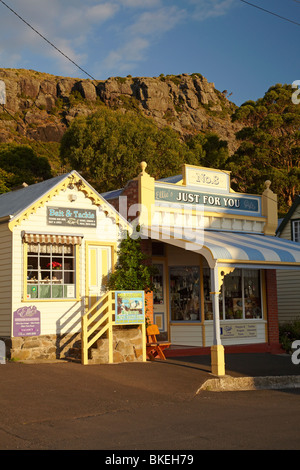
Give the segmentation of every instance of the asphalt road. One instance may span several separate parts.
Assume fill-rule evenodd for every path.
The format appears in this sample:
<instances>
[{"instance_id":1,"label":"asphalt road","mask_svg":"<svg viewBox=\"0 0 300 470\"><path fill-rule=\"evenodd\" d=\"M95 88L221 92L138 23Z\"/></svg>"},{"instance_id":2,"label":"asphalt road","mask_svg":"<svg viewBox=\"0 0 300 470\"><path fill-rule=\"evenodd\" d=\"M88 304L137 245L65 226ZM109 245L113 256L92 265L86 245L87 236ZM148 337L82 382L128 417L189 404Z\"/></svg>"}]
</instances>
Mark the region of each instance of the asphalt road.
<instances>
[{"instance_id":1,"label":"asphalt road","mask_svg":"<svg viewBox=\"0 0 300 470\"><path fill-rule=\"evenodd\" d=\"M300 389L233 392L196 392L208 373L203 367L199 368L170 361L166 363L126 364L90 366L86 367L71 363L49 364L30 364L8 363L0 367L0 450L102 450L101 455L103 459L112 452L147 450L183 452L200 450L271 449L300 449Z\"/></svg>"}]
</instances>

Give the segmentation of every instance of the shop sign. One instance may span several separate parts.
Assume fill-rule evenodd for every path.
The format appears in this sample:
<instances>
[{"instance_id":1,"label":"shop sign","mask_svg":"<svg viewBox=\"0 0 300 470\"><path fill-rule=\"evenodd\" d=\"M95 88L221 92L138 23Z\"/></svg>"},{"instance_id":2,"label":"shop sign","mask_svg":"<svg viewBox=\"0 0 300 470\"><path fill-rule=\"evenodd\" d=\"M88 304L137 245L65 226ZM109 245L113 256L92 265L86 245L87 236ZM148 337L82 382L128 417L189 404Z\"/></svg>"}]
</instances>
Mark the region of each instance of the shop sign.
<instances>
[{"instance_id":1,"label":"shop sign","mask_svg":"<svg viewBox=\"0 0 300 470\"><path fill-rule=\"evenodd\" d=\"M97 219L96 214L96 210L90 210L75 208L49 207L47 207L47 224L50 225L71 226L92 227L96 227Z\"/></svg>"},{"instance_id":2,"label":"shop sign","mask_svg":"<svg viewBox=\"0 0 300 470\"><path fill-rule=\"evenodd\" d=\"M199 168L185 165L185 184L188 186L196 186L208 190L215 190L223 192L228 192L230 188L229 189L230 181L229 176L229 172L214 170L213 169Z\"/></svg>"},{"instance_id":3,"label":"shop sign","mask_svg":"<svg viewBox=\"0 0 300 470\"><path fill-rule=\"evenodd\" d=\"M155 200L180 204L201 205L205 209L216 208L221 210L225 209L227 210L249 212L258 214L260 211L260 197L239 195L234 194L234 195L229 194L225 196L220 194L207 194L195 191L186 191L181 189L161 187L156 186L155 193Z\"/></svg>"},{"instance_id":4,"label":"shop sign","mask_svg":"<svg viewBox=\"0 0 300 470\"><path fill-rule=\"evenodd\" d=\"M13 333L14 337L23 336L39 336L40 334L41 321L40 316L40 311L37 310L36 306L26 306L18 308L13 314Z\"/></svg>"},{"instance_id":5,"label":"shop sign","mask_svg":"<svg viewBox=\"0 0 300 470\"><path fill-rule=\"evenodd\" d=\"M144 291L115 291L115 320L116 324L140 324L144 323L145 319L144 296Z\"/></svg>"},{"instance_id":6,"label":"shop sign","mask_svg":"<svg viewBox=\"0 0 300 470\"><path fill-rule=\"evenodd\" d=\"M257 337L257 329L255 324L241 324L239 325L228 325L221 327L221 336L225 338L230 338Z\"/></svg>"}]
</instances>

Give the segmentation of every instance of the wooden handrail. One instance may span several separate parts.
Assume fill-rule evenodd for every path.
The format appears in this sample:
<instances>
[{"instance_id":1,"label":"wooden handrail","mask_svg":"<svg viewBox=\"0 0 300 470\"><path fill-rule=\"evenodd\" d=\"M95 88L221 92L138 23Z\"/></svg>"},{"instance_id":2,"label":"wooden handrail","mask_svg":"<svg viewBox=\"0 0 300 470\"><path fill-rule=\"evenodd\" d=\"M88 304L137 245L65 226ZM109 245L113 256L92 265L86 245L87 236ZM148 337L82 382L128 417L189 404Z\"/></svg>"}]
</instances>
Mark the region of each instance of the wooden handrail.
<instances>
[{"instance_id":1,"label":"wooden handrail","mask_svg":"<svg viewBox=\"0 0 300 470\"><path fill-rule=\"evenodd\" d=\"M109 363L113 363L113 327L116 323L113 317L115 313L115 291L108 291L97 301L87 311L82 317L82 330L81 361L83 365L88 365L88 349L108 330L109 359ZM143 359L144 363L146 360L146 336L145 321L141 325L142 329Z\"/></svg>"},{"instance_id":2,"label":"wooden handrail","mask_svg":"<svg viewBox=\"0 0 300 470\"><path fill-rule=\"evenodd\" d=\"M96 302L92 306L82 317L82 348L81 361L83 365L88 365L88 350L102 335L102 334L108 330L109 334L109 363L113 362L113 349L112 344L113 340L112 335L112 326L114 323L113 318L114 311L113 307L114 299L113 295L115 291L110 291L106 293ZM99 329L103 324L104 322L108 322L98 332L97 334L92 337L93 333Z\"/></svg>"}]
</instances>

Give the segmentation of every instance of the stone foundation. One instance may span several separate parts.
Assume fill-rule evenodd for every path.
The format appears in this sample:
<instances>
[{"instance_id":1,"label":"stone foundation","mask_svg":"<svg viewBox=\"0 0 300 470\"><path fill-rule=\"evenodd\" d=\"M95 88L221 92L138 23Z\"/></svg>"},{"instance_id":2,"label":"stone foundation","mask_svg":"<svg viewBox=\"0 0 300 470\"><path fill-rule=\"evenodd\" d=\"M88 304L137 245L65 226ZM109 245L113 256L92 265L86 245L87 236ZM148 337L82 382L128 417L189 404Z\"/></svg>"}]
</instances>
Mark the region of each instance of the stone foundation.
<instances>
[{"instance_id":1,"label":"stone foundation","mask_svg":"<svg viewBox=\"0 0 300 470\"><path fill-rule=\"evenodd\" d=\"M50 361L69 358L72 350L78 341L80 342L81 338L81 333L72 333L74 334L52 335L47 335L24 337L1 338L6 342L6 355L8 359L16 361L32 361L41 362L46 360Z\"/></svg>"},{"instance_id":2,"label":"stone foundation","mask_svg":"<svg viewBox=\"0 0 300 470\"><path fill-rule=\"evenodd\" d=\"M60 335L47 335L26 337L0 338L6 345L6 359L23 362L30 361L40 362L60 360L81 360L81 332L77 333ZM142 331L140 327L133 325L131 326L123 326L113 327L113 359L115 363L126 362L134 362L143 360L142 347ZM96 342L89 350L89 363L109 363L108 338L104 337Z\"/></svg>"},{"instance_id":3,"label":"stone foundation","mask_svg":"<svg viewBox=\"0 0 300 470\"><path fill-rule=\"evenodd\" d=\"M113 327L113 363L128 362L135 362L143 360L142 341L142 332L141 328L134 326ZM109 349L108 338L98 339L95 348L90 348L89 363L97 364L98 363L109 363Z\"/></svg>"}]
</instances>

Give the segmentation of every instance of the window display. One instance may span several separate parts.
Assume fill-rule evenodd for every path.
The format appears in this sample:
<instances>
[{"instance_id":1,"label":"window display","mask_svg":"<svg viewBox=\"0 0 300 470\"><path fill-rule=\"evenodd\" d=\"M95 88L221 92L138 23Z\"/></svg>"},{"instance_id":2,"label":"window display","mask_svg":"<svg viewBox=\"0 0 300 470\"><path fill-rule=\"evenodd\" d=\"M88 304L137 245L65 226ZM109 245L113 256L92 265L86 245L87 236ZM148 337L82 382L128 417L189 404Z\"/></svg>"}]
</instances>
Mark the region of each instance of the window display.
<instances>
[{"instance_id":1,"label":"window display","mask_svg":"<svg viewBox=\"0 0 300 470\"><path fill-rule=\"evenodd\" d=\"M155 267L157 271L155 275L153 277L153 281L155 290L154 295L154 304L163 304L164 302L164 292L163 279L163 265L161 264L154 264L154 268Z\"/></svg>"},{"instance_id":2,"label":"window display","mask_svg":"<svg viewBox=\"0 0 300 470\"><path fill-rule=\"evenodd\" d=\"M236 268L233 272L225 276L219 297L219 311L221 320L229 320L262 318L261 295L261 290L260 271L253 269L240 269ZM210 296L210 270L205 267L203 276L204 292L204 312L205 320L213 320L212 302Z\"/></svg>"},{"instance_id":3,"label":"window display","mask_svg":"<svg viewBox=\"0 0 300 470\"><path fill-rule=\"evenodd\" d=\"M260 272L255 270L245 269L243 279L244 283L243 286L244 290L245 308L245 318L262 318L261 297L261 293Z\"/></svg>"},{"instance_id":4,"label":"window display","mask_svg":"<svg viewBox=\"0 0 300 470\"><path fill-rule=\"evenodd\" d=\"M27 299L38 298L75 298L75 262L74 247L71 245L60 245L38 244L28 244L27 253Z\"/></svg>"},{"instance_id":5,"label":"window display","mask_svg":"<svg viewBox=\"0 0 300 470\"><path fill-rule=\"evenodd\" d=\"M181 266L177 267L170 267L170 290L171 312L171 319L174 321L200 321L200 305L199 301L200 297L200 270L198 267L190 266Z\"/></svg>"}]
</instances>

